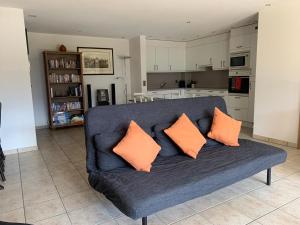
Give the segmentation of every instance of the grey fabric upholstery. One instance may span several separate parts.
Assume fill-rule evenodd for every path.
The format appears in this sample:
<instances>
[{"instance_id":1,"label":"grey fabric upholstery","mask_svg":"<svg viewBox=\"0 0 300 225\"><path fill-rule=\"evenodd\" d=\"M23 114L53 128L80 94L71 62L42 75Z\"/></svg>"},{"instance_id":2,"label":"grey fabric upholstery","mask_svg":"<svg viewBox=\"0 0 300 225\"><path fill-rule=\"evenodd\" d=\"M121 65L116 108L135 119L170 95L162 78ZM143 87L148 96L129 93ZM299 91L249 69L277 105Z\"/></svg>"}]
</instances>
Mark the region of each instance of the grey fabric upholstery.
<instances>
[{"instance_id":1,"label":"grey fabric upholstery","mask_svg":"<svg viewBox=\"0 0 300 225\"><path fill-rule=\"evenodd\" d=\"M119 167L109 171L105 171L99 166L98 157L94 142L95 135L121 130L128 126L130 120L132 119L143 126L150 128L157 124L168 123L173 121L184 112L194 121L200 118L211 117L215 106L226 112L224 100L219 97L203 97L201 98L169 100L137 104L100 107L93 108L87 113L85 126L87 153L87 169L89 173L89 182L92 187L106 196L117 207L125 214L133 219L148 216L158 211L204 195L248 177L285 161L286 157L286 152L275 147L247 140L240 140L240 147L229 147L222 145L213 146L200 152L196 160L182 154L167 157L159 156L155 161L150 173L139 172L130 167Z\"/></svg>"},{"instance_id":2,"label":"grey fabric upholstery","mask_svg":"<svg viewBox=\"0 0 300 225\"><path fill-rule=\"evenodd\" d=\"M119 156L112 151L113 147L115 147L120 141L124 136L126 132L122 131L117 131L110 133L106 133L95 135L94 139L96 150L96 158L97 166L98 166L100 170L106 171L114 169L119 167L123 167L128 165L125 160L124 160Z\"/></svg>"},{"instance_id":3,"label":"grey fabric upholstery","mask_svg":"<svg viewBox=\"0 0 300 225\"><path fill-rule=\"evenodd\" d=\"M161 124L155 125L153 129L154 129L155 141L161 146L161 150L159 153L159 155L164 156L172 156L180 154L182 152L172 140L165 134L164 130L168 128L173 124L171 123L163 123Z\"/></svg>"}]
</instances>

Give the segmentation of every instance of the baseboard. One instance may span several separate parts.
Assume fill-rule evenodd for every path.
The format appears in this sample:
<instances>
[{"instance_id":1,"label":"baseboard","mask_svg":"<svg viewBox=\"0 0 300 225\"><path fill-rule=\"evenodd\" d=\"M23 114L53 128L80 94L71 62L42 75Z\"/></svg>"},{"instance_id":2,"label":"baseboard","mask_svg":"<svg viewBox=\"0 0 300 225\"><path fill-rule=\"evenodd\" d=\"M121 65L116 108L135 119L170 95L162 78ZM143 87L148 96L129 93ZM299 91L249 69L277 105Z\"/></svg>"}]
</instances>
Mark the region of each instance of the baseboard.
<instances>
[{"instance_id":1,"label":"baseboard","mask_svg":"<svg viewBox=\"0 0 300 225\"><path fill-rule=\"evenodd\" d=\"M22 153L27 152L34 151L38 150L38 146L32 146L30 147L20 148L18 149L18 153Z\"/></svg>"},{"instance_id":2,"label":"baseboard","mask_svg":"<svg viewBox=\"0 0 300 225\"><path fill-rule=\"evenodd\" d=\"M267 142L280 145L295 148L297 149L297 144L295 143L284 141L272 138L266 137L259 135L253 134L253 138L259 140L266 142Z\"/></svg>"},{"instance_id":3,"label":"baseboard","mask_svg":"<svg viewBox=\"0 0 300 225\"><path fill-rule=\"evenodd\" d=\"M3 150L4 154L7 155L15 154L19 153L23 153L27 152L34 151L38 150L38 146L32 146L30 147L21 148L17 149Z\"/></svg>"},{"instance_id":4,"label":"baseboard","mask_svg":"<svg viewBox=\"0 0 300 225\"><path fill-rule=\"evenodd\" d=\"M44 125L40 126L36 126L36 129L44 129L49 128L49 125Z\"/></svg>"}]
</instances>

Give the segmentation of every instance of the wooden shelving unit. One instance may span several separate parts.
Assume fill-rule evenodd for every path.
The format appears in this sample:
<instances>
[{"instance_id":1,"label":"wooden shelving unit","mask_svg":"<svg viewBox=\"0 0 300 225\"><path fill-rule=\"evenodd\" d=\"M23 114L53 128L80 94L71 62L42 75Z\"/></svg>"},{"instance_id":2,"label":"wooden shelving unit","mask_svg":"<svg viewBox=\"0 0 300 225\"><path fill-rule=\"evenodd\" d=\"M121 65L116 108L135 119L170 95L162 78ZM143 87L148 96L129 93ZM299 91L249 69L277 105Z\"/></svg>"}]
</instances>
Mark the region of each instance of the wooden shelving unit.
<instances>
[{"instance_id":1,"label":"wooden shelving unit","mask_svg":"<svg viewBox=\"0 0 300 225\"><path fill-rule=\"evenodd\" d=\"M81 122L80 118L83 118L85 104L84 103L83 81L81 59L81 53L75 52L67 52L43 51L44 58L45 74L48 100L49 122L50 128L59 128L83 125L83 119Z\"/></svg>"}]
</instances>

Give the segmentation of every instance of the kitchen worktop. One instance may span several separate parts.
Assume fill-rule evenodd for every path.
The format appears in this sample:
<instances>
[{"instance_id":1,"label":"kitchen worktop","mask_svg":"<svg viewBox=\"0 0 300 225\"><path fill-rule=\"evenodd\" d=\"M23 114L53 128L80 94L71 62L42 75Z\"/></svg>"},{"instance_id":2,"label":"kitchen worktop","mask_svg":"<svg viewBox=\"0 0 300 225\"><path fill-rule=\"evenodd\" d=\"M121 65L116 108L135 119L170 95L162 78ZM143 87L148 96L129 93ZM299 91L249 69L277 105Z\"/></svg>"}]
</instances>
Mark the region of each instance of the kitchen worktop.
<instances>
[{"instance_id":1,"label":"kitchen worktop","mask_svg":"<svg viewBox=\"0 0 300 225\"><path fill-rule=\"evenodd\" d=\"M227 89L221 88L162 88L158 89L152 89L147 91L161 91L176 90L206 90L221 91L227 91Z\"/></svg>"}]
</instances>

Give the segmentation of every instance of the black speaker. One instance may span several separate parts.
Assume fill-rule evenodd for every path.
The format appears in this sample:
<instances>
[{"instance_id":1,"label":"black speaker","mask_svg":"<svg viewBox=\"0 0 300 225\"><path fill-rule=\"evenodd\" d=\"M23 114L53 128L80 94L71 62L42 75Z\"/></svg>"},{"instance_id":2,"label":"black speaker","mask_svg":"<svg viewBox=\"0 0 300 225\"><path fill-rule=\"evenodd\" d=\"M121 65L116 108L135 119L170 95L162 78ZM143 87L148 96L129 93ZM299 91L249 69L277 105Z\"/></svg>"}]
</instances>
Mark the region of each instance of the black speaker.
<instances>
[{"instance_id":1,"label":"black speaker","mask_svg":"<svg viewBox=\"0 0 300 225\"><path fill-rule=\"evenodd\" d=\"M89 83L87 86L87 92L88 104L88 108L92 108L92 99L91 90L91 86Z\"/></svg>"},{"instance_id":2,"label":"black speaker","mask_svg":"<svg viewBox=\"0 0 300 225\"><path fill-rule=\"evenodd\" d=\"M116 97L115 88L115 84L111 84L111 91L112 95L111 93L112 97L112 105L115 105L116 103Z\"/></svg>"}]
</instances>

